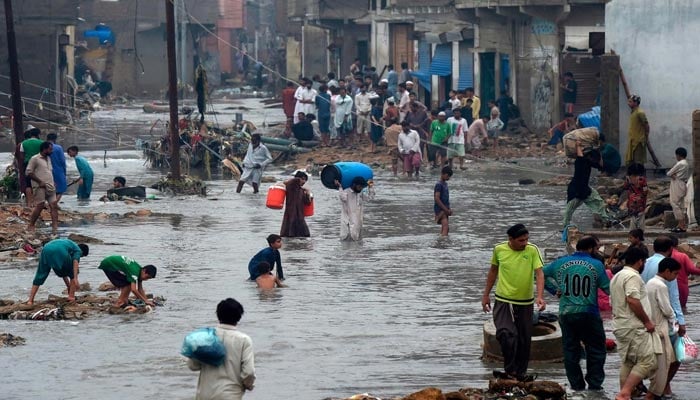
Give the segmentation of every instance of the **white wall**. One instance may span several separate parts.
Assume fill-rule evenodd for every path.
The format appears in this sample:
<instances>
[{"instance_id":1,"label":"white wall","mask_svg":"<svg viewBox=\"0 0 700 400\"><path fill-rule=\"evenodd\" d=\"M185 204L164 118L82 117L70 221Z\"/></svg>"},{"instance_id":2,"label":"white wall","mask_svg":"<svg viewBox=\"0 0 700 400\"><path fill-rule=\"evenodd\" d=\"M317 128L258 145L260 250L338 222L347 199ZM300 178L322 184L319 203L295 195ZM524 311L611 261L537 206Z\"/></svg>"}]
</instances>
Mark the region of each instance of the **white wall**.
<instances>
[{"instance_id":1,"label":"white wall","mask_svg":"<svg viewBox=\"0 0 700 400\"><path fill-rule=\"evenodd\" d=\"M632 93L642 96L641 108L646 112L651 127L650 141L663 166L670 167L675 161L674 152L676 147L683 146L692 154L691 137L692 110L700 108L700 77L695 71L700 62L700 54L697 50L697 41L700 36L700 4L695 0L614 0L606 5L606 47L618 53L623 70ZM623 92L621 92L620 117L620 151L623 157L627 149L629 114Z\"/></svg>"}]
</instances>

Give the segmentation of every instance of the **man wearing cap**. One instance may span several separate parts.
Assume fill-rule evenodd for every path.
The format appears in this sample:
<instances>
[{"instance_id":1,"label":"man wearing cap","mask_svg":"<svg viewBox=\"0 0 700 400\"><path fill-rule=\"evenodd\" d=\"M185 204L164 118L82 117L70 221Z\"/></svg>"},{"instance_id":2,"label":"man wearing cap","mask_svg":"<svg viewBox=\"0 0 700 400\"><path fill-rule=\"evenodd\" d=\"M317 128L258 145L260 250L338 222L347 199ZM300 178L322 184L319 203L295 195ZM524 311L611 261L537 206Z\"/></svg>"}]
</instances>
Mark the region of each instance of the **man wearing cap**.
<instances>
[{"instance_id":1,"label":"man wearing cap","mask_svg":"<svg viewBox=\"0 0 700 400\"><path fill-rule=\"evenodd\" d=\"M336 179L335 184L339 191L339 198L341 201L341 217L340 240L348 240L357 241L361 239L361 235L363 222L363 210L364 202L374 199L374 193L372 181L368 183L363 177L358 176L353 179L350 187L343 190L340 182Z\"/></svg>"},{"instance_id":2,"label":"man wearing cap","mask_svg":"<svg viewBox=\"0 0 700 400\"><path fill-rule=\"evenodd\" d=\"M302 85L298 87L294 95L296 102L294 112L294 123L299 122L298 115L301 112L306 114L315 112L315 98L317 93L316 90L312 89L312 81L305 77L302 80Z\"/></svg>"},{"instance_id":3,"label":"man wearing cap","mask_svg":"<svg viewBox=\"0 0 700 400\"><path fill-rule=\"evenodd\" d=\"M26 170L28 163L33 156L39 154L41 144L44 142L39 138L41 131L32 125L28 125L24 133L25 139L20 145L20 158L18 161L18 165L24 170ZM26 198L26 207L34 207L32 186L32 182L30 178L25 176L25 180L22 184Z\"/></svg>"},{"instance_id":4,"label":"man wearing cap","mask_svg":"<svg viewBox=\"0 0 700 400\"><path fill-rule=\"evenodd\" d=\"M261 181L264 168L273 161L273 159L269 151L265 145L261 144L261 135L256 133L256 134L251 135L251 141L242 164L243 168L243 171L237 187L236 192L240 193L245 183L249 183L253 188L253 193L258 193L260 181Z\"/></svg>"},{"instance_id":5,"label":"man wearing cap","mask_svg":"<svg viewBox=\"0 0 700 400\"><path fill-rule=\"evenodd\" d=\"M643 165L646 163L647 143L650 129L646 114L640 107L641 99L639 95L631 95L628 100L628 105L631 110L630 120L628 134L628 146L624 163L628 166L633 163L639 163Z\"/></svg>"},{"instance_id":6,"label":"man wearing cap","mask_svg":"<svg viewBox=\"0 0 700 400\"><path fill-rule=\"evenodd\" d=\"M428 158L432 163L434 169L438 164L441 168L447 160L447 146L449 138L452 136L452 125L446 122L446 113L442 111L438 113L438 119L432 122L430 127L431 143L428 149Z\"/></svg>"},{"instance_id":7,"label":"man wearing cap","mask_svg":"<svg viewBox=\"0 0 700 400\"><path fill-rule=\"evenodd\" d=\"M53 179L51 158L51 153L53 148L51 142L45 141L40 146L40 152L32 157L27 166L26 171L27 176L31 181L35 204L27 229L32 232L35 228L35 224L43 209L48 200L50 213L52 221L52 233L56 235L58 227L58 206L56 198L56 192Z\"/></svg>"},{"instance_id":8,"label":"man wearing cap","mask_svg":"<svg viewBox=\"0 0 700 400\"><path fill-rule=\"evenodd\" d=\"M147 265L143 268L131 258L119 255L114 255L106 257L102 260L98 268L102 270L113 285L120 290L120 295L114 306L121 307L127 304L131 293L148 305L153 306L155 305L147 296L143 288L142 282L156 277L157 269L154 265Z\"/></svg>"},{"instance_id":9,"label":"man wearing cap","mask_svg":"<svg viewBox=\"0 0 700 400\"><path fill-rule=\"evenodd\" d=\"M388 65L388 72L386 80L387 81L388 89L393 93L391 94L396 93L399 81L398 73L394 70L394 66L395 65L392 64Z\"/></svg>"}]
</instances>

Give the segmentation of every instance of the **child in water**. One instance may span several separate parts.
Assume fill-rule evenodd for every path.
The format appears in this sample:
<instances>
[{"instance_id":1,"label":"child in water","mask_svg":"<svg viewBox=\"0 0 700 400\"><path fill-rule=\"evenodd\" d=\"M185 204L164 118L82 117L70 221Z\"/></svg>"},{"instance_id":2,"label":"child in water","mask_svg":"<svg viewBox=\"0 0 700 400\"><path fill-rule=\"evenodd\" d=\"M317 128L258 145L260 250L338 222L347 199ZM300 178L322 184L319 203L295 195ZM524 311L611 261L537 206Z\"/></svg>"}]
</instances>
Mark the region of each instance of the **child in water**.
<instances>
[{"instance_id":1,"label":"child in water","mask_svg":"<svg viewBox=\"0 0 700 400\"><path fill-rule=\"evenodd\" d=\"M444 237L448 236L449 230L448 220L452 213L449 201L449 192L447 182L453 174L452 170L448 165L442 168L440 181L437 182L434 189L434 204L435 220L438 225L441 225L441 230L440 235Z\"/></svg>"},{"instance_id":2,"label":"child in water","mask_svg":"<svg viewBox=\"0 0 700 400\"><path fill-rule=\"evenodd\" d=\"M258 288L263 289L273 289L276 287L286 287L278 277L272 274L272 266L267 262L261 262L257 265L259 276L255 280Z\"/></svg>"}]
</instances>

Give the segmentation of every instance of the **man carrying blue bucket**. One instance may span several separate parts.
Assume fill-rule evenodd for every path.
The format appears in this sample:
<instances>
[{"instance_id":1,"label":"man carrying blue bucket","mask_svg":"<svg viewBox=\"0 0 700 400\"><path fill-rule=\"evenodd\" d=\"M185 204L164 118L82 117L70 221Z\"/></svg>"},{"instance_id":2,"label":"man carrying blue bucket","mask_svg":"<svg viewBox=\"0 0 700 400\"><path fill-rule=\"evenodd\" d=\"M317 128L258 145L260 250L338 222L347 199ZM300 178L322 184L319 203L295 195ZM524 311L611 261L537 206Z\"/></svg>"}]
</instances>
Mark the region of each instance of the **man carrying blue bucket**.
<instances>
[{"instance_id":1,"label":"man carrying blue bucket","mask_svg":"<svg viewBox=\"0 0 700 400\"><path fill-rule=\"evenodd\" d=\"M334 183L339 190L339 196L342 207L341 216L340 239L345 240L360 241L363 222L363 208L364 202L374 199L374 191L372 181L368 182L365 178L358 176L353 179L350 186L343 190L340 181L336 179Z\"/></svg>"}]
</instances>

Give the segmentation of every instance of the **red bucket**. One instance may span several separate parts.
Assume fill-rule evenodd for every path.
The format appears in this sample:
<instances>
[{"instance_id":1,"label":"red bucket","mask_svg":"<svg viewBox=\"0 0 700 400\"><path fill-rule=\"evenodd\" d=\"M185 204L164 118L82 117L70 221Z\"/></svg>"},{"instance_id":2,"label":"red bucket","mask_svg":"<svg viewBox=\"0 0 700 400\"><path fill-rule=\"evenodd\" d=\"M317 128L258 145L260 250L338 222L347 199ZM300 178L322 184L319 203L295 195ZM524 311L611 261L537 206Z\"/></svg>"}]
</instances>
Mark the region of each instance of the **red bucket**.
<instances>
[{"instance_id":1,"label":"red bucket","mask_svg":"<svg viewBox=\"0 0 700 400\"><path fill-rule=\"evenodd\" d=\"M310 217L314 215L314 200L312 196L310 199L310 203L308 204L304 204L303 213L304 213L304 217Z\"/></svg>"},{"instance_id":2,"label":"red bucket","mask_svg":"<svg viewBox=\"0 0 700 400\"><path fill-rule=\"evenodd\" d=\"M266 206L271 209L281 209L284 207L286 194L286 188L283 186L271 186L268 191L266 202Z\"/></svg>"}]
</instances>

